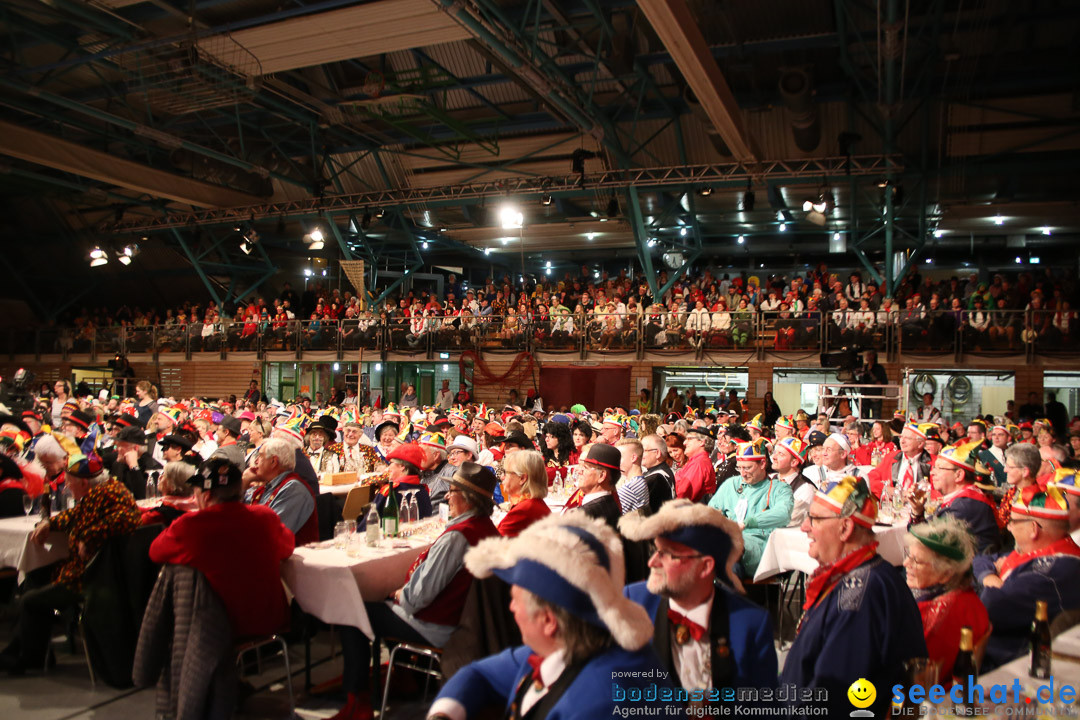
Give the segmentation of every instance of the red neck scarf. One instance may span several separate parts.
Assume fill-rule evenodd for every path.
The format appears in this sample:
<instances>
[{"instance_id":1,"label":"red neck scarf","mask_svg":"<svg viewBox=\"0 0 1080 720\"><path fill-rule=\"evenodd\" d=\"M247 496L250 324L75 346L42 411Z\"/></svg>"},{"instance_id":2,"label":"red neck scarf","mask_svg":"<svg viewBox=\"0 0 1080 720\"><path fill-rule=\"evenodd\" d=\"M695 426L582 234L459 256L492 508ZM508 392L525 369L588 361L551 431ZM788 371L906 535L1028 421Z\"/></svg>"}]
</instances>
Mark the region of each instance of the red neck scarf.
<instances>
[{"instance_id":1,"label":"red neck scarf","mask_svg":"<svg viewBox=\"0 0 1080 720\"><path fill-rule=\"evenodd\" d=\"M1000 569L999 575L1004 581L1013 570L1037 558L1046 556L1061 555L1080 557L1080 548L1069 535L1041 549L1023 553L1013 552L1005 558Z\"/></svg>"},{"instance_id":2,"label":"red neck scarf","mask_svg":"<svg viewBox=\"0 0 1080 720\"><path fill-rule=\"evenodd\" d=\"M818 601L826 597L841 578L873 557L879 544L876 541L856 549L829 565L819 567L813 574L806 585L806 602L804 606L804 613L814 607Z\"/></svg>"}]
</instances>

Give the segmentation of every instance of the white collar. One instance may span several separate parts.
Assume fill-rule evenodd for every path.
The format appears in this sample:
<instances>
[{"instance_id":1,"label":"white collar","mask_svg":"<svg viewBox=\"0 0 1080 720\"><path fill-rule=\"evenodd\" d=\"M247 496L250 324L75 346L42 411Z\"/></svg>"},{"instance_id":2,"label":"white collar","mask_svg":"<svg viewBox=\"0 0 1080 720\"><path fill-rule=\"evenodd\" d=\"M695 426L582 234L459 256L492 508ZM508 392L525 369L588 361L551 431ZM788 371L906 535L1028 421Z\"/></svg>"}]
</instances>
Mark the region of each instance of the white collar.
<instances>
[{"instance_id":1,"label":"white collar","mask_svg":"<svg viewBox=\"0 0 1080 720\"><path fill-rule=\"evenodd\" d=\"M582 504L585 504L589 502L611 494L609 491L599 490L601 491L594 491L587 494L582 498Z\"/></svg>"},{"instance_id":2,"label":"white collar","mask_svg":"<svg viewBox=\"0 0 1080 720\"><path fill-rule=\"evenodd\" d=\"M709 619L711 615L711 610L715 594L715 590L706 601L692 608L687 609L680 605L673 599L669 599L669 607L677 612L681 614L689 620L705 628L709 628Z\"/></svg>"},{"instance_id":3,"label":"white collar","mask_svg":"<svg viewBox=\"0 0 1080 720\"><path fill-rule=\"evenodd\" d=\"M550 687L561 675L566 668L565 653L564 649L558 649L544 658L540 666L540 676L545 688Z\"/></svg>"}]
</instances>

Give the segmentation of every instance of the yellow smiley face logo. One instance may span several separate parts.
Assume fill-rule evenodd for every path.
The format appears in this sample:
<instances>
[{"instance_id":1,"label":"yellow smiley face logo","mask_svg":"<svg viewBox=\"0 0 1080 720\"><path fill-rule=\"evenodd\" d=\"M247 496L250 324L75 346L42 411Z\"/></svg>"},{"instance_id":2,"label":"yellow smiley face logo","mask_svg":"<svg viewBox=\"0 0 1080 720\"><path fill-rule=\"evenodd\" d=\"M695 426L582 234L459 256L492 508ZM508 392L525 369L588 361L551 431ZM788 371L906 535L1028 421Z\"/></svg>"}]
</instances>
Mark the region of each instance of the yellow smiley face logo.
<instances>
[{"instance_id":1,"label":"yellow smiley face logo","mask_svg":"<svg viewBox=\"0 0 1080 720\"><path fill-rule=\"evenodd\" d=\"M853 683L848 689L847 696L852 705L857 708L864 709L872 705L876 698L876 688L871 682L864 678L860 678Z\"/></svg>"}]
</instances>

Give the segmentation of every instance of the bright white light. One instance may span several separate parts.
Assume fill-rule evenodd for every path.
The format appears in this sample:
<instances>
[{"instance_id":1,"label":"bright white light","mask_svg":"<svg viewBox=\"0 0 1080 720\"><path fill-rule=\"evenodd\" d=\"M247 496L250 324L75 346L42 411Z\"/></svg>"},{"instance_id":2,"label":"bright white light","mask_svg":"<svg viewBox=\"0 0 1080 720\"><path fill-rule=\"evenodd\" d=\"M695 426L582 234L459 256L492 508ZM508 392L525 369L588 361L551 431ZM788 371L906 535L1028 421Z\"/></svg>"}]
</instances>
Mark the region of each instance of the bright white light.
<instances>
[{"instance_id":1,"label":"bright white light","mask_svg":"<svg viewBox=\"0 0 1080 720\"><path fill-rule=\"evenodd\" d=\"M443 364L442 366L442 370L445 372L447 372L449 368L448 364Z\"/></svg>"},{"instance_id":2,"label":"bright white light","mask_svg":"<svg viewBox=\"0 0 1080 720\"><path fill-rule=\"evenodd\" d=\"M90 258L95 259L106 257L106 253L104 252L100 246L95 246L90 252Z\"/></svg>"},{"instance_id":3,"label":"bright white light","mask_svg":"<svg viewBox=\"0 0 1080 720\"><path fill-rule=\"evenodd\" d=\"M825 213L828 207L826 202L822 201L817 203L812 203L812 208L820 213Z\"/></svg>"},{"instance_id":4,"label":"bright white light","mask_svg":"<svg viewBox=\"0 0 1080 720\"><path fill-rule=\"evenodd\" d=\"M500 219L503 229L516 229L523 227L523 213L514 206L507 204L500 207Z\"/></svg>"},{"instance_id":5,"label":"bright white light","mask_svg":"<svg viewBox=\"0 0 1080 720\"><path fill-rule=\"evenodd\" d=\"M124 266L130 265L132 259L130 255L120 254L118 257L118 261Z\"/></svg>"},{"instance_id":6,"label":"bright white light","mask_svg":"<svg viewBox=\"0 0 1080 720\"><path fill-rule=\"evenodd\" d=\"M512 238L506 237L501 237L500 240L501 244L506 245L511 239Z\"/></svg>"},{"instance_id":7,"label":"bright white light","mask_svg":"<svg viewBox=\"0 0 1080 720\"><path fill-rule=\"evenodd\" d=\"M814 206L812 200L806 200L803 204L803 212L809 212Z\"/></svg>"},{"instance_id":8,"label":"bright white light","mask_svg":"<svg viewBox=\"0 0 1080 720\"><path fill-rule=\"evenodd\" d=\"M325 244L321 237L321 232L320 234L320 239L312 241L308 248L310 250L314 251L323 249ZM314 232L312 236L314 239Z\"/></svg>"},{"instance_id":9,"label":"bright white light","mask_svg":"<svg viewBox=\"0 0 1080 720\"><path fill-rule=\"evenodd\" d=\"M326 277L327 275L327 270L325 269L323 269L321 273L323 277Z\"/></svg>"},{"instance_id":10,"label":"bright white light","mask_svg":"<svg viewBox=\"0 0 1080 720\"><path fill-rule=\"evenodd\" d=\"M687 228L683 227L681 228L680 229L680 236L681 236L685 237L688 233L688 232Z\"/></svg>"},{"instance_id":11,"label":"bright white light","mask_svg":"<svg viewBox=\"0 0 1080 720\"><path fill-rule=\"evenodd\" d=\"M376 371L380 371L382 370L382 366L381 363L376 363L375 369Z\"/></svg>"},{"instance_id":12,"label":"bright white light","mask_svg":"<svg viewBox=\"0 0 1080 720\"><path fill-rule=\"evenodd\" d=\"M1004 218L999 214L997 214L993 219L994 224L999 226L1004 224Z\"/></svg>"},{"instance_id":13,"label":"bright white light","mask_svg":"<svg viewBox=\"0 0 1080 720\"><path fill-rule=\"evenodd\" d=\"M1015 263L1017 264L1021 264L1022 262L1022 260L1020 256L1016 256L1015 259Z\"/></svg>"},{"instance_id":14,"label":"bright white light","mask_svg":"<svg viewBox=\"0 0 1080 720\"><path fill-rule=\"evenodd\" d=\"M932 264L933 262L932 258L926 258L925 260L925 264Z\"/></svg>"},{"instance_id":15,"label":"bright white light","mask_svg":"<svg viewBox=\"0 0 1080 720\"><path fill-rule=\"evenodd\" d=\"M603 217L599 218L600 223L601 222L607 222L608 220L608 218L606 217Z\"/></svg>"},{"instance_id":16,"label":"bright white light","mask_svg":"<svg viewBox=\"0 0 1080 720\"><path fill-rule=\"evenodd\" d=\"M779 231L782 232L786 232L787 230L787 223L785 222L781 222L779 227Z\"/></svg>"},{"instance_id":17,"label":"bright white light","mask_svg":"<svg viewBox=\"0 0 1080 720\"><path fill-rule=\"evenodd\" d=\"M586 233L586 236L589 241L591 241L595 239L597 235L597 233L593 232L588 232L590 233Z\"/></svg>"},{"instance_id":18,"label":"bright white light","mask_svg":"<svg viewBox=\"0 0 1080 720\"><path fill-rule=\"evenodd\" d=\"M427 241L424 241L422 244L422 248L426 250L426 248L427 250L429 245Z\"/></svg>"},{"instance_id":19,"label":"bright white light","mask_svg":"<svg viewBox=\"0 0 1080 720\"><path fill-rule=\"evenodd\" d=\"M313 275L313 271L309 268L305 268L303 272L305 277L310 277Z\"/></svg>"},{"instance_id":20,"label":"bright white light","mask_svg":"<svg viewBox=\"0 0 1080 720\"><path fill-rule=\"evenodd\" d=\"M943 236L944 232L943 230L937 229L933 231L933 236L936 238L940 238Z\"/></svg>"},{"instance_id":21,"label":"bright white light","mask_svg":"<svg viewBox=\"0 0 1080 720\"><path fill-rule=\"evenodd\" d=\"M90 267L97 267L105 265L108 263L108 257L103 255L104 256L92 259L90 263Z\"/></svg>"},{"instance_id":22,"label":"bright white light","mask_svg":"<svg viewBox=\"0 0 1080 720\"><path fill-rule=\"evenodd\" d=\"M841 234L838 232L834 232L833 239L835 241L839 241L841 238Z\"/></svg>"},{"instance_id":23,"label":"bright white light","mask_svg":"<svg viewBox=\"0 0 1080 720\"><path fill-rule=\"evenodd\" d=\"M320 229L316 228L310 232L310 237L313 242L318 242L323 241L324 237Z\"/></svg>"},{"instance_id":24,"label":"bright white light","mask_svg":"<svg viewBox=\"0 0 1080 720\"><path fill-rule=\"evenodd\" d=\"M1030 264L1040 264L1041 262L1041 258L1037 256L1032 256L1029 261Z\"/></svg>"},{"instance_id":25,"label":"bright white light","mask_svg":"<svg viewBox=\"0 0 1080 720\"><path fill-rule=\"evenodd\" d=\"M549 266L549 268L546 268L545 273L546 275L550 275L552 270Z\"/></svg>"},{"instance_id":26,"label":"bright white light","mask_svg":"<svg viewBox=\"0 0 1080 720\"><path fill-rule=\"evenodd\" d=\"M340 368L339 363L334 363L333 365L333 369L335 372L339 371Z\"/></svg>"},{"instance_id":27,"label":"bright white light","mask_svg":"<svg viewBox=\"0 0 1080 720\"><path fill-rule=\"evenodd\" d=\"M648 247L653 247L655 246L657 242L655 238L650 238L647 243Z\"/></svg>"},{"instance_id":28,"label":"bright white light","mask_svg":"<svg viewBox=\"0 0 1080 720\"><path fill-rule=\"evenodd\" d=\"M737 243L741 245L745 243L745 236L743 235L739 235L737 239Z\"/></svg>"},{"instance_id":29,"label":"bright white light","mask_svg":"<svg viewBox=\"0 0 1080 720\"><path fill-rule=\"evenodd\" d=\"M759 268L764 268L764 263L761 263L759 266Z\"/></svg>"},{"instance_id":30,"label":"bright white light","mask_svg":"<svg viewBox=\"0 0 1080 720\"><path fill-rule=\"evenodd\" d=\"M599 278L600 274L599 271L594 271L594 278Z\"/></svg>"},{"instance_id":31,"label":"bright white light","mask_svg":"<svg viewBox=\"0 0 1080 720\"><path fill-rule=\"evenodd\" d=\"M1041 233L1046 236L1050 236L1052 233L1051 227L1047 226L1043 226L1041 229Z\"/></svg>"},{"instance_id":32,"label":"bright white light","mask_svg":"<svg viewBox=\"0 0 1080 720\"><path fill-rule=\"evenodd\" d=\"M485 248L484 250L484 254L486 255L490 254L491 249L489 248Z\"/></svg>"},{"instance_id":33,"label":"bright white light","mask_svg":"<svg viewBox=\"0 0 1080 720\"><path fill-rule=\"evenodd\" d=\"M546 263L546 267L551 269L552 265L551 261L547 261Z\"/></svg>"}]
</instances>

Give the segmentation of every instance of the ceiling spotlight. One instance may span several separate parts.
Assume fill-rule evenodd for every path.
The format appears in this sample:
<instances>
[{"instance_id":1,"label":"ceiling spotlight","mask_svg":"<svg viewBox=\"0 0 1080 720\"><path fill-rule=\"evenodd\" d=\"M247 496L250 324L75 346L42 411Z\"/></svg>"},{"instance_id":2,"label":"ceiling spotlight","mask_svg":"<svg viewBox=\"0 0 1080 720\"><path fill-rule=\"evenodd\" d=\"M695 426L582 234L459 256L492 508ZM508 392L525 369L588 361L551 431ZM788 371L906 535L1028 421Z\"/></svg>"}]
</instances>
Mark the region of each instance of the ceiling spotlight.
<instances>
[{"instance_id":1,"label":"ceiling spotlight","mask_svg":"<svg viewBox=\"0 0 1080 720\"><path fill-rule=\"evenodd\" d=\"M503 229L517 229L523 227L523 213L514 206L507 204L500 207L500 219Z\"/></svg>"},{"instance_id":2,"label":"ceiling spotlight","mask_svg":"<svg viewBox=\"0 0 1080 720\"><path fill-rule=\"evenodd\" d=\"M90 252L90 267L99 267L108 264L108 254L99 246L95 246Z\"/></svg>"},{"instance_id":3,"label":"ceiling spotlight","mask_svg":"<svg viewBox=\"0 0 1080 720\"><path fill-rule=\"evenodd\" d=\"M240 244L240 248L242 252L246 255L250 255L253 249L253 244L245 238Z\"/></svg>"},{"instance_id":4,"label":"ceiling spotlight","mask_svg":"<svg viewBox=\"0 0 1080 720\"><path fill-rule=\"evenodd\" d=\"M618 199L614 196L612 196L607 205L606 209L606 213L609 218L616 218L620 213L620 209Z\"/></svg>"},{"instance_id":5,"label":"ceiling spotlight","mask_svg":"<svg viewBox=\"0 0 1080 720\"><path fill-rule=\"evenodd\" d=\"M802 208L804 212L810 212L813 208L814 204L812 200L808 199L804 201Z\"/></svg>"},{"instance_id":6,"label":"ceiling spotlight","mask_svg":"<svg viewBox=\"0 0 1080 720\"><path fill-rule=\"evenodd\" d=\"M688 230L685 226L679 229L680 236L684 237L688 234Z\"/></svg>"},{"instance_id":7,"label":"ceiling spotlight","mask_svg":"<svg viewBox=\"0 0 1080 720\"><path fill-rule=\"evenodd\" d=\"M322 250L325 245L324 240L321 239L321 232L320 235L320 239L314 241L309 244L308 249L312 251ZM311 236L314 237L314 232Z\"/></svg>"},{"instance_id":8,"label":"ceiling spotlight","mask_svg":"<svg viewBox=\"0 0 1080 720\"><path fill-rule=\"evenodd\" d=\"M323 235L320 229L316 227L316 228L311 231L310 236L312 242L318 242L324 239Z\"/></svg>"},{"instance_id":9,"label":"ceiling spotlight","mask_svg":"<svg viewBox=\"0 0 1080 720\"><path fill-rule=\"evenodd\" d=\"M376 209L375 214L375 218L380 219L384 218L384 211L382 207Z\"/></svg>"},{"instance_id":10,"label":"ceiling spotlight","mask_svg":"<svg viewBox=\"0 0 1080 720\"><path fill-rule=\"evenodd\" d=\"M737 239L737 244L741 245L745 244L745 236L743 235L739 235Z\"/></svg>"},{"instance_id":11,"label":"ceiling spotlight","mask_svg":"<svg viewBox=\"0 0 1080 720\"><path fill-rule=\"evenodd\" d=\"M490 254L491 248L484 248L484 254L486 255Z\"/></svg>"},{"instance_id":12,"label":"ceiling spotlight","mask_svg":"<svg viewBox=\"0 0 1080 720\"><path fill-rule=\"evenodd\" d=\"M306 277L310 277L313 275L313 271L309 268L305 268L303 272L304 276Z\"/></svg>"},{"instance_id":13,"label":"ceiling spotlight","mask_svg":"<svg viewBox=\"0 0 1080 720\"><path fill-rule=\"evenodd\" d=\"M590 241L594 240L597 235L598 234L593 232L589 232L585 234L587 238Z\"/></svg>"},{"instance_id":14,"label":"ceiling spotlight","mask_svg":"<svg viewBox=\"0 0 1080 720\"><path fill-rule=\"evenodd\" d=\"M422 249L426 250L429 246L429 243L426 241L425 240L422 244Z\"/></svg>"},{"instance_id":15,"label":"ceiling spotlight","mask_svg":"<svg viewBox=\"0 0 1080 720\"><path fill-rule=\"evenodd\" d=\"M702 197L707 197L712 194L713 190L710 186L705 186L698 189L698 194Z\"/></svg>"},{"instance_id":16,"label":"ceiling spotlight","mask_svg":"<svg viewBox=\"0 0 1080 720\"><path fill-rule=\"evenodd\" d=\"M117 254L117 258L120 263L126 266L131 264L132 259L139 253L139 247L135 244L130 244L123 247Z\"/></svg>"},{"instance_id":17,"label":"ceiling spotlight","mask_svg":"<svg viewBox=\"0 0 1080 720\"><path fill-rule=\"evenodd\" d=\"M782 221L779 226L779 231L782 232L786 232L787 230L787 223Z\"/></svg>"},{"instance_id":18,"label":"ceiling spotlight","mask_svg":"<svg viewBox=\"0 0 1080 720\"><path fill-rule=\"evenodd\" d=\"M1049 236L1053 233L1052 232L1051 228L1048 226L1043 226L1041 229L1041 233L1045 236Z\"/></svg>"},{"instance_id":19,"label":"ceiling spotlight","mask_svg":"<svg viewBox=\"0 0 1080 720\"><path fill-rule=\"evenodd\" d=\"M936 238L940 238L944 235L944 231L940 229L935 229L932 235Z\"/></svg>"},{"instance_id":20,"label":"ceiling spotlight","mask_svg":"<svg viewBox=\"0 0 1080 720\"><path fill-rule=\"evenodd\" d=\"M925 264L929 264L928 265L933 263L933 259L928 257L928 258L925 259Z\"/></svg>"},{"instance_id":21,"label":"ceiling spotlight","mask_svg":"<svg viewBox=\"0 0 1080 720\"><path fill-rule=\"evenodd\" d=\"M1016 256L1015 259L1014 258L1016 264L1020 264L1022 263L1022 259L1020 256Z\"/></svg>"},{"instance_id":22,"label":"ceiling spotlight","mask_svg":"<svg viewBox=\"0 0 1080 720\"><path fill-rule=\"evenodd\" d=\"M552 203L552 196L548 193L544 193L541 197L541 202L540 200L542 206L550 206Z\"/></svg>"},{"instance_id":23,"label":"ceiling spotlight","mask_svg":"<svg viewBox=\"0 0 1080 720\"><path fill-rule=\"evenodd\" d=\"M654 238L650 238L647 244L649 248L654 247L657 243L656 239Z\"/></svg>"},{"instance_id":24,"label":"ceiling spotlight","mask_svg":"<svg viewBox=\"0 0 1080 720\"><path fill-rule=\"evenodd\" d=\"M1004 218L999 214L998 214L994 216L993 220L994 224L1000 226L1004 224Z\"/></svg>"},{"instance_id":25,"label":"ceiling spotlight","mask_svg":"<svg viewBox=\"0 0 1080 720\"><path fill-rule=\"evenodd\" d=\"M834 241L838 241L842 238L840 232L834 232L833 239Z\"/></svg>"},{"instance_id":26,"label":"ceiling spotlight","mask_svg":"<svg viewBox=\"0 0 1080 720\"><path fill-rule=\"evenodd\" d=\"M546 264L546 268L551 268L552 266L552 265L551 261L547 261Z\"/></svg>"}]
</instances>

